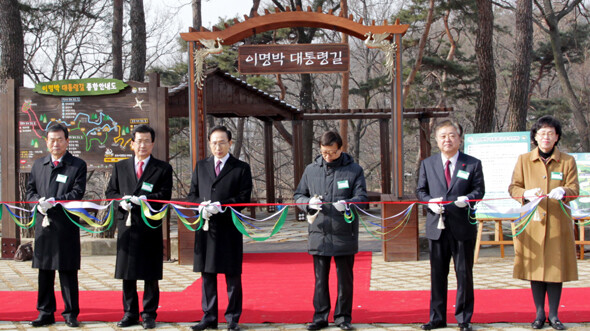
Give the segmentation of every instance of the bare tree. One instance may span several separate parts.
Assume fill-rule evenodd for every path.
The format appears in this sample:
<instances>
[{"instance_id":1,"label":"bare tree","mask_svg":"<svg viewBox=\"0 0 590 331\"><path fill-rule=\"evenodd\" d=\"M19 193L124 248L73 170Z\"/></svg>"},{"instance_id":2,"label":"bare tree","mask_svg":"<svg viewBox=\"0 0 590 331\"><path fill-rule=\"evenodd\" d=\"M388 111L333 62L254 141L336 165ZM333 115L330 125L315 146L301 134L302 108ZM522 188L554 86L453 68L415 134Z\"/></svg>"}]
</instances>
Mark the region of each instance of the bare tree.
<instances>
[{"instance_id":1,"label":"bare tree","mask_svg":"<svg viewBox=\"0 0 590 331\"><path fill-rule=\"evenodd\" d=\"M192 0L193 26L195 29L199 29L202 25L202 19L201 0Z\"/></svg>"},{"instance_id":2,"label":"bare tree","mask_svg":"<svg viewBox=\"0 0 590 331\"><path fill-rule=\"evenodd\" d=\"M513 73L508 104L508 131L522 131L526 130L526 119L529 103L529 83L533 44L532 7L532 0L518 0L516 6L515 43L515 60L512 72Z\"/></svg>"},{"instance_id":3,"label":"bare tree","mask_svg":"<svg viewBox=\"0 0 590 331\"><path fill-rule=\"evenodd\" d=\"M4 80L8 78L14 79L16 87L23 86L24 71L23 67L24 39L18 0L3 1L0 7L0 24L3 30L0 34L0 89L2 88Z\"/></svg>"},{"instance_id":4,"label":"bare tree","mask_svg":"<svg viewBox=\"0 0 590 331\"><path fill-rule=\"evenodd\" d=\"M123 0L113 0L113 15L112 38L112 62L112 72L113 78L123 80L123 60L122 56L123 48Z\"/></svg>"},{"instance_id":5,"label":"bare tree","mask_svg":"<svg viewBox=\"0 0 590 331\"><path fill-rule=\"evenodd\" d=\"M476 132L490 132L493 128L493 122L495 113L496 95L496 77L494 65L493 48L493 26L494 20L491 0L476 0L478 13L478 25L475 49L479 71L481 91L476 112L476 120L474 130Z\"/></svg>"},{"instance_id":6,"label":"bare tree","mask_svg":"<svg viewBox=\"0 0 590 331\"><path fill-rule=\"evenodd\" d=\"M130 0L130 16L129 23L131 30L131 57L130 80L142 82L145 80L146 57L146 51L147 47L146 42L146 24L143 4L143 0Z\"/></svg>"},{"instance_id":7,"label":"bare tree","mask_svg":"<svg viewBox=\"0 0 590 331\"><path fill-rule=\"evenodd\" d=\"M586 112L579 100L569 78L565 65L564 57L562 51L562 42L560 34L559 22L563 18L577 7L581 0L566 1L563 5L560 11L555 11L551 0L543 0L541 4L539 1L535 0L535 4L540 11L547 27L540 26L550 37L555 67L559 82L565 98L571 108L574 118L574 125L579 135L581 149L587 152L590 148L590 130L586 116Z\"/></svg>"}]
</instances>

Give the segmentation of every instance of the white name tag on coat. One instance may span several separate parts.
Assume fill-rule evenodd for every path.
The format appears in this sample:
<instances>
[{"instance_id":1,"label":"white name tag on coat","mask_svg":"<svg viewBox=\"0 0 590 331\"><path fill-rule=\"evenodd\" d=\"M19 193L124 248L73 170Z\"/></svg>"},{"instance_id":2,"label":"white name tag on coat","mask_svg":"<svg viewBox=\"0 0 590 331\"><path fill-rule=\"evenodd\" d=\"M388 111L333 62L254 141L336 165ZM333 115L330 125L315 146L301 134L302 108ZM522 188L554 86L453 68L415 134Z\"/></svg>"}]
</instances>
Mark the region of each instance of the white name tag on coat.
<instances>
[{"instance_id":1,"label":"white name tag on coat","mask_svg":"<svg viewBox=\"0 0 590 331\"><path fill-rule=\"evenodd\" d=\"M457 177L467 180L469 177L470 173L466 171L460 170L459 170L457 174Z\"/></svg>"},{"instance_id":2,"label":"white name tag on coat","mask_svg":"<svg viewBox=\"0 0 590 331\"><path fill-rule=\"evenodd\" d=\"M349 185L348 180L341 180L343 181L338 181L337 183L338 189L345 189L349 188Z\"/></svg>"},{"instance_id":3,"label":"white name tag on coat","mask_svg":"<svg viewBox=\"0 0 590 331\"><path fill-rule=\"evenodd\" d=\"M153 188L153 184L147 183L148 182L143 182L142 185L141 189L148 192L152 192Z\"/></svg>"},{"instance_id":4,"label":"white name tag on coat","mask_svg":"<svg viewBox=\"0 0 590 331\"><path fill-rule=\"evenodd\" d=\"M551 172L551 179L554 180L563 180L563 173L561 172Z\"/></svg>"},{"instance_id":5,"label":"white name tag on coat","mask_svg":"<svg viewBox=\"0 0 590 331\"><path fill-rule=\"evenodd\" d=\"M62 183L66 183L68 176L62 174L58 174L57 179L56 177L56 181Z\"/></svg>"}]
</instances>

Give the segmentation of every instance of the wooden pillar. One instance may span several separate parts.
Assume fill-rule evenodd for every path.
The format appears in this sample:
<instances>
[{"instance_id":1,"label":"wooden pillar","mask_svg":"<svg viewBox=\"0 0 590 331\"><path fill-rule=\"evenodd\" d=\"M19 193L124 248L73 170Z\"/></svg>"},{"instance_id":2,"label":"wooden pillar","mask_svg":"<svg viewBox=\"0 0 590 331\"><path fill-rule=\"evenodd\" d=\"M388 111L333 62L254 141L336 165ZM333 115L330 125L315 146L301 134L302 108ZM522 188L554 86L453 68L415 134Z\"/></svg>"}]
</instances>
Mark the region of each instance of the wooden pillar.
<instances>
[{"instance_id":1,"label":"wooden pillar","mask_svg":"<svg viewBox=\"0 0 590 331\"><path fill-rule=\"evenodd\" d=\"M379 119L380 136L381 172L381 189L383 194L391 194L391 159L390 144L389 119Z\"/></svg>"},{"instance_id":2,"label":"wooden pillar","mask_svg":"<svg viewBox=\"0 0 590 331\"><path fill-rule=\"evenodd\" d=\"M197 135L197 130L198 126L196 124L198 116L196 103L197 99L196 84L194 83L195 73L194 62L195 42L188 42L189 54L189 61L188 65L189 71L189 80L188 84L189 94L189 119L190 141L190 149L192 165L192 169L196 168L196 164L199 159L198 150L199 149ZM197 31L194 29L189 27L189 31L192 32Z\"/></svg>"},{"instance_id":3,"label":"wooden pillar","mask_svg":"<svg viewBox=\"0 0 590 331\"><path fill-rule=\"evenodd\" d=\"M392 193L395 198L400 199L403 197L404 190L403 181L403 127L402 123L403 119L403 102L402 81L401 44L401 34L395 34L393 40L397 44L397 48L395 60L395 72L392 84L392 125L393 129L392 134L392 168L393 188Z\"/></svg>"},{"instance_id":4,"label":"wooden pillar","mask_svg":"<svg viewBox=\"0 0 590 331\"><path fill-rule=\"evenodd\" d=\"M169 140L168 117L168 91L166 87L160 87L160 75L152 72L149 76L149 100L150 106L153 111L149 114L149 119L150 125L154 130L156 134L155 144L152 154L157 158L161 160L169 161ZM162 222L163 241L164 249L164 260L169 261L171 256L170 247L170 212Z\"/></svg>"},{"instance_id":5,"label":"wooden pillar","mask_svg":"<svg viewBox=\"0 0 590 331\"><path fill-rule=\"evenodd\" d=\"M294 189L296 188L303 174L304 169L303 158L303 131L302 120L292 120L293 142L293 153ZM296 212L296 220L301 221L305 221L305 213L301 210L299 208L295 208Z\"/></svg>"},{"instance_id":6,"label":"wooden pillar","mask_svg":"<svg viewBox=\"0 0 590 331\"><path fill-rule=\"evenodd\" d=\"M341 101L341 109L349 109L349 82L350 74L348 71L342 73ZM348 152L348 120L343 118L340 122L340 134L343 140L342 151ZM348 5L347 0L341 0L341 13L343 17L348 17ZM349 43L348 33L341 32L341 42L345 44Z\"/></svg>"},{"instance_id":7,"label":"wooden pillar","mask_svg":"<svg viewBox=\"0 0 590 331\"><path fill-rule=\"evenodd\" d=\"M6 80L5 92L0 94L0 115L2 119L0 126L2 133L0 136L1 162L1 195L0 197L2 201L17 201L19 187L18 182L18 162L16 154L17 146L19 145L17 131L18 126L15 106L18 99L17 88L13 79ZM13 258L17 247L20 243L20 230L5 211L2 218L1 259L9 259ZM26 205L26 209L32 206Z\"/></svg>"},{"instance_id":8,"label":"wooden pillar","mask_svg":"<svg viewBox=\"0 0 590 331\"><path fill-rule=\"evenodd\" d=\"M265 167L266 189L266 203L276 203L275 194L275 182L274 163L273 128L273 120L264 121L264 153ZM273 212L276 210L276 206L268 206L267 208L268 212Z\"/></svg>"}]
</instances>

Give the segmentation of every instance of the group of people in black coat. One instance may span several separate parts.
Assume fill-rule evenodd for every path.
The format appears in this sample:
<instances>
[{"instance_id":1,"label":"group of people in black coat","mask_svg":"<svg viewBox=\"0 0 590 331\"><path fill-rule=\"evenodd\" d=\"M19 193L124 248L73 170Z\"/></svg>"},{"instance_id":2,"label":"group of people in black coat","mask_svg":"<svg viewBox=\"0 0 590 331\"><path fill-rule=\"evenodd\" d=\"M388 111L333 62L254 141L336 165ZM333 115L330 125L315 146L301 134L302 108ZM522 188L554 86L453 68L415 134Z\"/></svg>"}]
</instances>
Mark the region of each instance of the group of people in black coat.
<instances>
[{"instance_id":1,"label":"group of people in black coat","mask_svg":"<svg viewBox=\"0 0 590 331\"><path fill-rule=\"evenodd\" d=\"M163 239L161 226L146 224L142 217L141 201L145 200L168 201L172 196L173 169L168 163L157 159L152 155L155 138L155 131L147 125L138 125L132 131L132 145L134 157L115 163L105 196L118 201L117 226L117 249L115 278L122 280L124 316L116 326L125 327L141 324L146 329L155 329L159 297L159 281L163 276ZM86 163L68 152L69 134L67 127L59 123L48 128L46 143L51 154L35 161L27 186L27 201L37 201L38 218L35 227L35 244L33 268L39 268L37 309L40 315L29 324L37 328L55 323L56 300L54 294L55 271L59 271L60 281L65 308L62 314L67 326L79 327L78 271L80 267L80 229L71 220L77 220L75 216L69 215L57 201L81 200L85 194L87 168ZM243 250L241 233L232 225L230 212L225 210L221 205L250 202L252 179L249 165L233 157L229 152L232 143L230 131L224 126L215 126L209 134L209 143L213 156L199 162L194 171L188 200L199 204L199 211L205 223L204 227L196 233L194 271L203 274L203 320L192 329L217 328L217 273L225 273L230 301L225 316L231 330L239 330L238 322L242 311L241 271ZM140 313L137 280L144 280L143 309ZM156 210L163 204L152 201L149 205Z\"/></svg>"},{"instance_id":2,"label":"group of people in black coat","mask_svg":"<svg viewBox=\"0 0 590 331\"><path fill-rule=\"evenodd\" d=\"M470 331L473 311L473 258L476 230L465 210L471 200L481 199L485 192L481 162L458 151L462 137L462 128L454 122L444 121L435 128L435 136L441 152L421 162L417 191L419 200L429 202L425 235L430 239L431 283L430 321L422 326L425 331L446 326L447 277L452 256L458 281L458 291L455 315L462 331ZM307 330L318 330L328 327L328 317L331 309L328 282L331 258L336 262L338 289L334 318L335 324L343 330L351 330L354 255L358 252L358 221L346 222L345 218L352 219L356 210L350 208L350 203L362 208L368 200L363 169L342 148L342 139L337 132L327 131L319 140L320 155L306 168L294 195L296 204L304 204L309 224L309 253L313 255L315 280L313 321L307 326ZM242 234L233 225L230 212L222 206L251 202L252 182L250 165L231 156L232 135L224 125L211 128L208 138L212 156L198 162L193 172L188 201L199 204L198 210L205 224L195 233L194 272L201 272L203 318L192 330L217 329L218 323L217 274L225 274L229 302L224 316L230 330L240 330L239 322L243 300L241 279L243 252ZM138 125L132 132L134 157L115 164L106 192L107 198L119 200L117 251L115 278L122 279L124 316L116 325L123 327L138 325L141 316L143 328L155 328L159 299L158 281L162 279L163 259L162 227L146 225L141 216L141 200L170 200L172 192L172 166L151 156L155 137L154 129L146 125ZM37 209L44 220L35 224L35 248L33 267L39 269L38 316L31 324L36 327L54 323L55 301L53 286L56 269L59 273L65 307L62 314L68 326L79 327L78 283L77 274L80 267L80 231L57 201L83 199L86 182L86 163L68 152L68 129L61 124L48 128L47 146L51 154L34 162L27 188L27 200L38 201ZM143 311L139 311L137 280L144 280ZM441 208L439 201L456 201ZM162 205L151 201L151 206L157 209Z\"/></svg>"}]
</instances>

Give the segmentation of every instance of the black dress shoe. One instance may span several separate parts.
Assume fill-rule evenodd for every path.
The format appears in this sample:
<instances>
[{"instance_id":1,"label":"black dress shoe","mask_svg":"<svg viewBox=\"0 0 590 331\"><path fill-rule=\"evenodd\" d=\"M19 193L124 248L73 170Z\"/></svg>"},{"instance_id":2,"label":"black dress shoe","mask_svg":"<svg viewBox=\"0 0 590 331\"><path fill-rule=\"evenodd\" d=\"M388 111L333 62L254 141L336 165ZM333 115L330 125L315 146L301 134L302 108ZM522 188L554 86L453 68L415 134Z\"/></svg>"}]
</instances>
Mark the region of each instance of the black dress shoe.
<instances>
[{"instance_id":1,"label":"black dress shoe","mask_svg":"<svg viewBox=\"0 0 590 331\"><path fill-rule=\"evenodd\" d=\"M342 330L354 330L353 325L352 327L351 323L347 322L343 322L338 325L338 327Z\"/></svg>"},{"instance_id":2,"label":"black dress shoe","mask_svg":"<svg viewBox=\"0 0 590 331\"><path fill-rule=\"evenodd\" d=\"M545 321L543 320L535 320L531 325L532 329L542 329L544 325Z\"/></svg>"},{"instance_id":3,"label":"black dress shoe","mask_svg":"<svg viewBox=\"0 0 590 331\"><path fill-rule=\"evenodd\" d=\"M460 323L459 325L460 331L472 331L472 327L470 323Z\"/></svg>"},{"instance_id":4,"label":"black dress shoe","mask_svg":"<svg viewBox=\"0 0 590 331\"><path fill-rule=\"evenodd\" d=\"M550 319L548 323L553 329L558 330L566 330L567 328L558 320L553 321L553 323Z\"/></svg>"},{"instance_id":5,"label":"black dress shoe","mask_svg":"<svg viewBox=\"0 0 590 331\"><path fill-rule=\"evenodd\" d=\"M217 323L209 323L204 321L200 321L198 324L191 326L191 329L194 330L200 330L213 329L217 329Z\"/></svg>"},{"instance_id":6,"label":"black dress shoe","mask_svg":"<svg viewBox=\"0 0 590 331\"><path fill-rule=\"evenodd\" d=\"M124 316L117 324L118 327L127 327L137 325L139 325L139 320L137 319L132 318L128 316Z\"/></svg>"},{"instance_id":7,"label":"black dress shoe","mask_svg":"<svg viewBox=\"0 0 590 331\"><path fill-rule=\"evenodd\" d=\"M311 331L315 330L319 330L325 328L329 325L327 321L322 321L318 322L314 322L310 323L307 327L307 330L311 330Z\"/></svg>"},{"instance_id":8,"label":"black dress shoe","mask_svg":"<svg viewBox=\"0 0 590 331\"><path fill-rule=\"evenodd\" d=\"M44 318L37 318L37 319L30 322L29 324L34 327L40 327L50 325L55 323L55 321L54 317L46 317Z\"/></svg>"},{"instance_id":9,"label":"black dress shoe","mask_svg":"<svg viewBox=\"0 0 590 331\"><path fill-rule=\"evenodd\" d=\"M440 328L444 328L447 326L445 322L435 322L431 321L427 323L422 325L421 328L423 330L431 330Z\"/></svg>"},{"instance_id":10,"label":"black dress shoe","mask_svg":"<svg viewBox=\"0 0 590 331\"><path fill-rule=\"evenodd\" d=\"M240 326L236 323L230 323L228 326L227 330L230 331L239 331L241 330Z\"/></svg>"},{"instance_id":11,"label":"black dress shoe","mask_svg":"<svg viewBox=\"0 0 590 331\"><path fill-rule=\"evenodd\" d=\"M157 326L156 325L155 319L151 318L147 318L143 320L142 325L144 329L153 329Z\"/></svg>"},{"instance_id":12,"label":"black dress shoe","mask_svg":"<svg viewBox=\"0 0 590 331\"><path fill-rule=\"evenodd\" d=\"M80 326L80 322L74 317L69 317L71 318L67 318L65 322L67 326L74 328L76 328Z\"/></svg>"}]
</instances>

